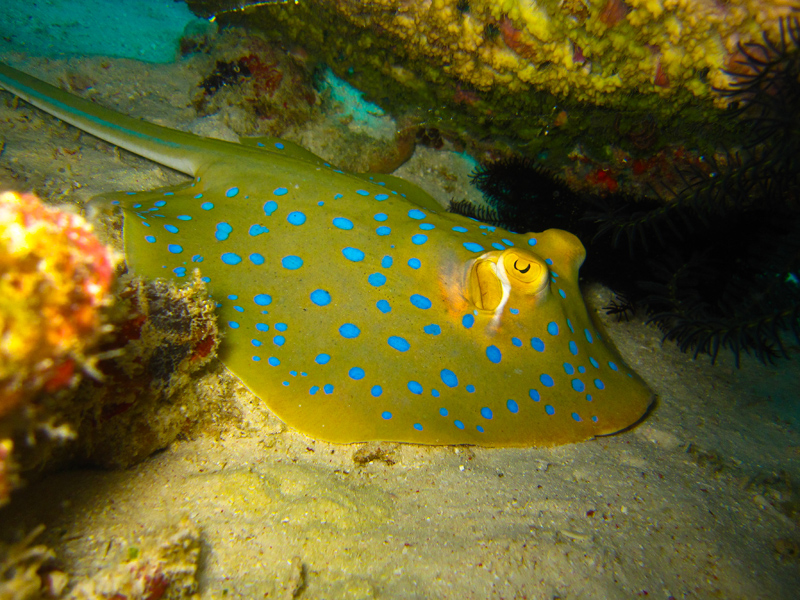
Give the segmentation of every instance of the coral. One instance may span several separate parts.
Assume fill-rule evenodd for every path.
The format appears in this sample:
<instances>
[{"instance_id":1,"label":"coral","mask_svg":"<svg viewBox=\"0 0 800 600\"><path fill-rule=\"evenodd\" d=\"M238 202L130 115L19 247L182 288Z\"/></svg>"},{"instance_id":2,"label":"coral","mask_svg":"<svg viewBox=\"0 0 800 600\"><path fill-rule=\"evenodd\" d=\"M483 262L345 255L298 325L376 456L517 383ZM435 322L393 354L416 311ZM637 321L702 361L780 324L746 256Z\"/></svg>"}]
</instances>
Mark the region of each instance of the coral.
<instances>
[{"instance_id":1,"label":"coral","mask_svg":"<svg viewBox=\"0 0 800 600\"><path fill-rule=\"evenodd\" d=\"M74 384L81 372L96 372L95 346L104 330L103 308L110 303L109 290L113 282L117 259L114 253L97 240L90 225L80 216L43 205L36 197L8 192L0 195L0 418L41 392L53 392Z\"/></svg>"},{"instance_id":2,"label":"coral","mask_svg":"<svg viewBox=\"0 0 800 600\"><path fill-rule=\"evenodd\" d=\"M317 101L311 82L311 75L305 68L304 60L300 56L279 52L262 37L257 34L242 35L240 31L226 31L210 44L202 47L187 45L187 52L192 49L207 54L209 61L208 74L199 84L193 103L200 115L221 114L236 132L242 135L266 134L280 136L291 126L307 121Z\"/></svg>"},{"instance_id":3,"label":"coral","mask_svg":"<svg viewBox=\"0 0 800 600\"><path fill-rule=\"evenodd\" d=\"M149 535L128 546L125 553L116 563L77 583L67 596L67 600L96 600L112 598L122 600L178 600L182 598L196 598L197 583L196 576L200 554L201 530L187 517L176 524L159 533Z\"/></svg>"},{"instance_id":4,"label":"coral","mask_svg":"<svg viewBox=\"0 0 800 600\"><path fill-rule=\"evenodd\" d=\"M198 278L180 287L162 280L147 281L137 278L126 281L119 294L115 334L103 347L109 351L117 350L117 357L98 364L102 381L85 381L78 391L75 403L85 407L81 415L71 418L78 423L78 454L97 464L109 467L128 466L165 447L200 418L200 408L191 386L194 376L214 358L219 341L214 302L207 296L203 282ZM175 397L181 397L180 406L170 402Z\"/></svg>"},{"instance_id":5,"label":"coral","mask_svg":"<svg viewBox=\"0 0 800 600\"><path fill-rule=\"evenodd\" d=\"M59 598L67 582L67 576L55 568L54 563L55 555L52 550L43 545L32 546L33 542L43 530L44 526L39 526L18 542L12 545L0 544L0 600L38 600L46 598Z\"/></svg>"},{"instance_id":6,"label":"coral","mask_svg":"<svg viewBox=\"0 0 800 600\"><path fill-rule=\"evenodd\" d=\"M353 0L317 0L304 10L281 6L223 15L261 24L266 20L322 10L337 15L359 32L337 44L351 62L375 66L410 87L425 79L435 82L443 75L455 77L461 84L484 92L496 87L511 92L534 89L598 104L622 104L630 93L672 97L680 89L696 96L708 96L713 87L726 87L731 81L725 70L740 43L759 38L762 32L772 37L778 36L779 20L798 8L790 2L765 2L761 0L732 0L722 5L714 0L607 0L603 2L505 0L498 2L487 0L437 0L422 3L388 0L366 3ZM190 0L188 5L201 15L224 9L227 1ZM384 49L388 43L399 47L388 63L376 62L387 57L373 54L374 48ZM299 43L314 43L318 36L311 18L304 36L296 38ZM396 66L411 61L411 71ZM366 53L359 62L356 53Z\"/></svg>"}]
</instances>

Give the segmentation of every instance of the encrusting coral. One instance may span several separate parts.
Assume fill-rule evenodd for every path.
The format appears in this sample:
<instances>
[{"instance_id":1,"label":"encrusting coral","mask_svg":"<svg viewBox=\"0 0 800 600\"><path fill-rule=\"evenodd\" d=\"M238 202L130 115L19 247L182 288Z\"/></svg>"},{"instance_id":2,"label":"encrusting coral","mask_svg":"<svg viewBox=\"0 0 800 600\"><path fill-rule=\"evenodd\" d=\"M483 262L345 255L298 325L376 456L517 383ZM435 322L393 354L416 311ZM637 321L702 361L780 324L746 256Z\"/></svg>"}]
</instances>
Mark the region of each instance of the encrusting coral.
<instances>
[{"instance_id":1,"label":"encrusting coral","mask_svg":"<svg viewBox=\"0 0 800 600\"><path fill-rule=\"evenodd\" d=\"M736 57L738 44L759 38L763 32L776 37L780 20L798 8L794 1L731 0L723 4L712 0L607 0L589 3L584 0L433 0L429 2L318 0L303 7L284 6L254 8L236 15L262 25L268 19L297 30L297 43L315 45L320 37L327 41L325 45L340 52L340 58L358 69L368 65L410 88L451 76L461 83L460 99L467 104L476 100L470 90L487 91L495 87L511 93L534 89L602 105L624 105L634 101L630 94L672 96L682 90L702 98L731 83L726 70ZM295 22L296 16L321 9L336 15L363 32L338 41L318 30L313 18L303 18L303 25ZM187 3L200 15L230 12L230 2L191 0ZM387 42L395 47L394 56L384 54Z\"/></svg>"}]
</instances>

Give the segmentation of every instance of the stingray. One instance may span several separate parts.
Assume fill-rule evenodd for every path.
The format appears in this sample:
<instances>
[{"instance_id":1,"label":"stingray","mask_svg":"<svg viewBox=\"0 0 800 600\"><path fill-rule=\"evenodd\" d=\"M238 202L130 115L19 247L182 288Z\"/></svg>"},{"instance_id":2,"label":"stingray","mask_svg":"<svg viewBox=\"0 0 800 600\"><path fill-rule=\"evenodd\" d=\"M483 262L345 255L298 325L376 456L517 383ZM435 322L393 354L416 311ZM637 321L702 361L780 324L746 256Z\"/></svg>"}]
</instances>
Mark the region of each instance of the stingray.
<instances>
[{"instance_id":1,"label":"stingray","mask_svg":"<svg viewBox=\"0 0 800 600\"><path fill-rule=\"evenodd\" d=\"M224 335L218 358L288 426L317 439L341 443L377 440L429 444L471 444L487 446L543 446L581 441L625 429L644 415L654 395L627 365L590 318L579 289L578 274L586 252L575 235L556 229L520 235L441 210L428 193L392 175L348 174L294 143L276 138L253 138L234 143L205 138L131 118L70 94L2 64L0 86L37 107L101 139L193 177L186 184L145 192L127 192L104 197L123 210L126 261L135 274L182 283L198 271L215 301Z\"/></svg>"}]
</instances>

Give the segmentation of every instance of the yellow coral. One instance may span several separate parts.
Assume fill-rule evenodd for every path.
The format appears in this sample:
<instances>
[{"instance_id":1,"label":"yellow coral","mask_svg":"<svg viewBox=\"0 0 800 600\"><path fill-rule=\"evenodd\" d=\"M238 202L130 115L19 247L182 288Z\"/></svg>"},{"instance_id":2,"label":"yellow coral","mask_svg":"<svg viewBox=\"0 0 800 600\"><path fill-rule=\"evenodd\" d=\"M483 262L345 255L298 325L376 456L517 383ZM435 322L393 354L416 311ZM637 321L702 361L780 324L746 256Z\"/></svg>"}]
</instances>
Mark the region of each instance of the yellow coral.
<instances>
[{"instance_id":1,"label":"yellow coral","mask_svg":"<svg viewBox=\"0 0 800 600\"><path fill-rule=\"evenodd\" d=\"M80 216L46 207L36 197L8 192L0 195L0 417L39 388L53 390L68 384L78 363L84 360L88 349L96 342L102 327L100 308L104 305L114 275L115 261L114 255L91 234L91 226Z\"/></svg>"},{"instance_id":2,"label":"yellow coral","mask_svg":"<svg viewBox=\"0 0 800 600\"><path fill-rule=\"evenodd\" d=\"M467 8L456 0L433 0L427 3L383 1L366 3L355 0L320 0L355 24L368 25L387 35L400 39L408 56L425 61L427 68L444 70L480 90L499 86L515 92L534 87L555 93L569 93L577 99L603 104L619 101L632 92L670 96L684 89L699 97L711 95L712 86L724 87L731 82L724 71L739 42L760 41L763 32L775 39L779 34L779 21L797 9L797 0L729 0L722 5L715 0L602 0L595 2L552 0L471 0ZM621 95L608 94L617 88Z\"/></svg>"}]
</instances>

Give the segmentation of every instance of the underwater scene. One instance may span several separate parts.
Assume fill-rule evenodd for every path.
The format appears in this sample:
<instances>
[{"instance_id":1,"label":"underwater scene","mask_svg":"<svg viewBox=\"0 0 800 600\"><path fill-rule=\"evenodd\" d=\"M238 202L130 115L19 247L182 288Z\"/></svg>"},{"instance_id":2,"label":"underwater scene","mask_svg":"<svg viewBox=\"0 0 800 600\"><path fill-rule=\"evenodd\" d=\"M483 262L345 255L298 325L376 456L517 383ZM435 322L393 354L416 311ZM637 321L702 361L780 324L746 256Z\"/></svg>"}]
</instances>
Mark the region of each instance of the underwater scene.
<instances>
[{"instance_id":1,"label":"underwater scene","mask_svg":"<svg viewBox=\"0 0 800 600\"><path fill-rule=\"evenodd\" d=\"M565 600L796 599L800 579L800 0L268 0L0 0L0 544L0 599L496 599Z\"/></svg>"}]
</instances>

